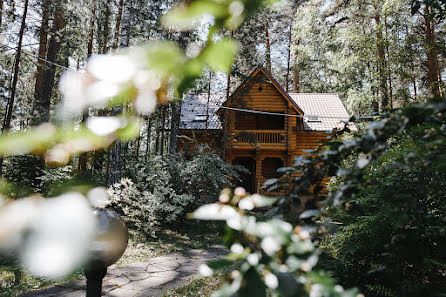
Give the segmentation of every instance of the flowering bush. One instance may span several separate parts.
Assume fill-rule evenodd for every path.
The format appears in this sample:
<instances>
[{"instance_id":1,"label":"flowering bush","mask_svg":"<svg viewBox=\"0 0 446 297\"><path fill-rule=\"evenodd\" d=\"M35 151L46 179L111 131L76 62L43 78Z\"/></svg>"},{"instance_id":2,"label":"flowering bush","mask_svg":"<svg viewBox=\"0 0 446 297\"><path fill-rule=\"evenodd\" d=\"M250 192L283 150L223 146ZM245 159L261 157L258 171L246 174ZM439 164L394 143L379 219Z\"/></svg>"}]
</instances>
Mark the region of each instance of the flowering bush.
<instances>
[{"instance_id":1,"label":"flowering bush","mask_svg":"<svg viewBox=\"0 0 446 297\"><path fill-rule=\"evenodd\" d=\"M229 189L223 190L217 203L205 205L199 208L192 214L193 218L205 220L225 220L228 227L224 240L231 252L226 259L213 261L200 267L200 272L208 277L216 269L228 266L237 266L231 273L231 282L222 286L212 297L237 296L299 296L322 297L357 297L364 296L355 289L345 290L342 286L338 285L325 273L312 270L318 261L319 252L312 243L309 232L305 228L298 226L293 228L291 224L278 218L266 219L260 219L247 213L257 207L265 207L275 203L276 199L261 196L257 194L246 196L246 191L241 188L236 188L233 195Z\"/></svg>"},{"instance_id":2,"label":"flowering bush","mask_svg":"<svg viewBox=\"0 0 446 297\"><path fill-rule=\"evenodd\" d=\"M123 178L120 182L115 184L107 190L110 198L106 205L111 207L122 214L127 224L133 225L138 230L142 232L148 236L155 237L156 228L158 227L159 223L156 213L160 205L155 196L147 192L143 192L139 191L133 182L127 178Z\"/></svg>"}]
</instances>

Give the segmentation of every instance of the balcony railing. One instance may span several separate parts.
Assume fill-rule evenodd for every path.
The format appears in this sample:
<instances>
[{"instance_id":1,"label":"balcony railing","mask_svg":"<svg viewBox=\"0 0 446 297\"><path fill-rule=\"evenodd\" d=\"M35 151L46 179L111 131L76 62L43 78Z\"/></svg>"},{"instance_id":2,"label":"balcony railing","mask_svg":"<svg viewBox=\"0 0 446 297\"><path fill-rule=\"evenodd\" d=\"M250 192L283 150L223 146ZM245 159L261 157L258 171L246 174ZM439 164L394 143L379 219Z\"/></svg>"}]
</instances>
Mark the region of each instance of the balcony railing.
<instances>
[{"instance_id":1,"label":"balcony railing","mask_svg":"<svg viewBox=\"0 0 446 297\"><path fill-rule=\"evenodd\" d=\"M286 132L281 130L239 130L233 132L232 142L235 144L286 144Z\"/></svg>"}]
</instances>

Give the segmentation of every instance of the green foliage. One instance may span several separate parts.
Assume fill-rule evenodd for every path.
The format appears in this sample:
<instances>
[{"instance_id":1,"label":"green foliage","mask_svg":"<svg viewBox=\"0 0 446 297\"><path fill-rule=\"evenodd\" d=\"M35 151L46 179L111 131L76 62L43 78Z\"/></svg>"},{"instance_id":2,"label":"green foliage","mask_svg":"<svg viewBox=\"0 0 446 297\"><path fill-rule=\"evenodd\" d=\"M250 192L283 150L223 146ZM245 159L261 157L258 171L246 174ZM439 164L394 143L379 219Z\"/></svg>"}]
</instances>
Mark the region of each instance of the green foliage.
<instances>
[{"instance_id":1,"label":"green foliage","mask_svg":"<svg viewBox=\"0 0 446 297\"><path fill-rule=\"evenodd\" d=\"M332 270L335 276L344 284L359 286L369 296L404 296L437 295L445 292L444 279L444 252L446 241L446 229L443 222L446 214L444 184L446 173L446 113L446 105L443 99L424 104L414 104L407 108L395 111L382 120L371 123L365 132L343 141L340 136L349 129L337 133L334 141L326 143L326 149L318 149L309 160L297 160L294 167L285 169L286 173L300 176L294 178L292 194L288 197L280 199L274 211L290 218L303 199L314 209L322 202L329 207L321 217L320 232L340 223L340 231L326 237L322 244L329 260L322 262L321 267ZM321 194L323 187L318 186L326 176L336 177L338 183L335 191L326 200ZM300 217L308 222L308 216Z\"/></svg>"},{"instance_id":2,"label":"green foliage","mask_svg":"<svg viewBox=\"0 0 446 297\"><path fill-rule=\"evenodd\" d=\"M337 284L326 274L312 270L318 261L319 252L312 243L308 231L300 227L295 228L290 224L278 218L269 219L249 215L248 210L265 205L266 200L259 195L247 196L245 192L238 188L233 196L229 188L221 192L219 203L205 205L196 210L192 215L193 218L209 220L226 220L227 230L223 240L231 251L225 260L214 260L200 270L206 275L211 274L214 270L229 266L237 267L231 272L231 279L211 296L322 296L326 297L331 296L361 296L355 289L347 290Z\"/></svg>"},{"instance_id":3,"label":"green foliage","mask_svg":"<svg viewBox=\"0 0 446 297\"><path fill-rule=\"evenodd\" d=\"M186 214L192 211L207 201L216 201L221 188L232 185L231 180L238 178L239 166L234 166L225 162L214 152L205 145L198 145L194 154L188 160L182 154L176 155L157 156L142 164L130 164L128 174L134 182L126 178L109 188L109 193L111 197L111 201L109 205L119 212L124 214L130 224L147 236L155 237L155 232L161 224L168 225L181 225L186 217Z\"/></svg>"},{"instance_id":4,"label":"green foliage","mask_svg":"<svg viewBox=\"0 0 446 297\"><path fill-rule=\"evenodd\" d=\"M442 264L445 260L442 250L446 247L446 229L443 224L446 208L442 202L446 198L443 190L446 174L444 170L433 170L419 164L432 158L424 147L431 145L423 137L432 126L421 125L389 140L390 146L365 173L364 178L369 182L360 187L357 194L349 200L347 209L334 209L331 218L343 225L339 232L327 238L324 244L333 259L334 271L343 283L353 284L363 287L368 296L418 296L422 294L432 295L446 290L442 275L444 268ZM444 165L444 160L439 159L428 167Z\"/></svg>"},{"instance_id":5,"label":"green foliage","mask_svg":"<svg viewBox=\"0 0 446 297\"><path fill-rule=\"evenodd\" d=\"M155 232L160 223L156 213L159 208L159 202L154 195L147 192L140 192L131 180L124 178L120 182L115 184L107 190L111 201L107 202L107 206L112 208L122 214L128 226L137 230L148 237L156 237Z\"/></svg>"}]
</instances>

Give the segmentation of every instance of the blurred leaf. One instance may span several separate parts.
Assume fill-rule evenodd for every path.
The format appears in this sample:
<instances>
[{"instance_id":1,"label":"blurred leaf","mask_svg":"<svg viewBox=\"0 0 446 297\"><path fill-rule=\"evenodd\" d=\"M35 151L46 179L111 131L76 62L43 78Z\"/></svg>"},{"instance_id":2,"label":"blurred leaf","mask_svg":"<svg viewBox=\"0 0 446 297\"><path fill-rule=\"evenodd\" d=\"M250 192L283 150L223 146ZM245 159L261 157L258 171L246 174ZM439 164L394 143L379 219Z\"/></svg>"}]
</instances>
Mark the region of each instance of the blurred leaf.
<instances>
[{"instance_id":1,"label":"blurred leaf","mask_svg":"<svg viewBox=\"0 0 446 297\"><path fill-rule=\"evenodd\" d=\"M207 264L211 269L215 270L223 268L231 265L234 264L234 261L226 259L217 259L219 260L215 260L207 262Z\"/></svg>"},{"instance_id":2,"label":"blurred leaf","mask_svg":"<svg viewBox=\"0 0 446 297\"><path fill-rule=\"evenodd\" d=\"M213 16L217 18L221 18L227 15L227 7L224 2L219 2L207 0L203 0L199 1L192 1L189 5L185 6L178 6L172 9L162 18L162 22L165 27L175 27L181 30L188 30L195 29L199 20L205 15L209 15Z\"/></svg>"},{"instance_id":3,"label":"blurred leaf","mask_svg":"<svg viewBox=\"0 0 446 297\"><path fill-rule=\"evenodd\" d=\"M225 38L211 44L207 47L203 53L203 58L205 63L213 70L218 72L219 71L229 73L230 71L236 55L238 51L238 47L237 42L231 39Z\"/></svg>"},{"instance_id":4,"label":"blurred leaf","mask_svg":"<svg viewBox=\"0 0 446 297\"><path fill-rule=\"evenodd\" d=\"M302 213L299 217L301 219L306 219L314 217L319 215L322 212L318 209L311 209L313 210L308 210Z\"/></svg>"},{"instance_id":5,"label":"blurred leaf","mask_svg":"<svg viewBox=\"0 0 446 297\"><path fill-rule=\"evenodd\" d=\"M162 77L168 77L176 73L181 73L185 58L182 52L176 43L164 41L158 41L150 44L146 51L147 65L148 68L154 71Z\"/></svg>"},{"instance_id":6,"label":"blurred leaf","mask_svg":"<svg viewBox=\"0 0 446 297\"><path fill-rule=\"evenodd\" d=\"M201 220L226 220L231 218L240 217L240 214L233 207L223 204L216 203L204 205L200 207L195 211L188 217Z\"/></svg>"}]
</instances>

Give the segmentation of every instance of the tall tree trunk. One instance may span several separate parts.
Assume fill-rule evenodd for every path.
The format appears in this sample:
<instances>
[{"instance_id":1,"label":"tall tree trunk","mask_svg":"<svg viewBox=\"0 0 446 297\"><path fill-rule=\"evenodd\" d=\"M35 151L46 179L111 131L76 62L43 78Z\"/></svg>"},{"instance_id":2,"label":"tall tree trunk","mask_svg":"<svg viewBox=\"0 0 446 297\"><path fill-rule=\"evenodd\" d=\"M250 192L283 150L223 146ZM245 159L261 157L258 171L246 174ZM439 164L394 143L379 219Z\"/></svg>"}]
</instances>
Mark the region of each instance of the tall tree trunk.
<instances>
[{"instance_id":1,"label":"tall tree trunk","mask_svg":"<svg viewBox=\"0 0 446 297\"><path fill-rule=\"evenodd\" d=\"M150 153L150 146L151 138L152 120L152 116L150 116L148 120L147 134L146 139L146 144L145 157L146 162Z\"/></svg>"},{"instance_id":2,"label":"tall tree trunk","mask_svg":"<svg viewBox=\"0 0 446 297\"><path fill-rule=\"evenodd\" d=\"M92 56L93 52L94 34L94 28L96 17L96 1L93 1L93 5L92 12L89 24L89 34L87 46L87 59ZM88 153L84 152L79 155L78 166L78 174L83 175L87 171ZM93 154L93 167L97 167L99 162L98 161L99 156L100 158L99 152L95 151ZM82 115L81 123L85 123L89 115L89 111L85 110Z\"/></svg>"},{"instance_id":3,"label":"tall tree trunk","mask_svg":"<svg viewBox=\"0 0 446 297\"><path fill-rule=\"evenodd\" d=\"M171 121L170 138L169 153L173 155L177 153L178 147L178 138L180 122L181 114L181 102L172 102L171 105Z\"/></svg>"},{"instance_id":4,"label":"tall tree trunk","mask_svg":"<svg viewBox=\"0 0 446 297\"><path fill-rule=\"evenodd\" d=\"M294 77L293 82L293 92L296 93L300 92L300 81L298 65L298 56L299 52L298 51L298 47L300 43L300 40L298 40L296 45L296 49L294 53L294 62L293 73Z\"/></svg>"},{"instance_id":5,"label":"tall tree trunk","mask_svg":"<svg viewBox=\"0 0 446 297\"><path fill-rule=\"evenodd\" d=\"M382 31L381 16L379 12L375 12L376 34L376 38L378 57L378 63L379 83L379 87L381 98L381 106L382 110L387 110L389 106L388 92L387 87L387 76L385 70L386 68L384 43ZM376 10L379 8L375 8Z\"/></svg>"},{"instance_id":6,"label":"tall tree trunk","mask_svg":"<svg viewBox=\"0 0 446 297\"><path fill-rule=\"evenodd\" d=\"M3 11L4 1L2 0L0 0L0 33L2 30L2 21Z\"/></svg>"},{"instance_id":7,"label":"tall tree trunk","mask_svg":"<svg viewBox=\"0 0 446 297\"><path fill-rule=\"evenodd\" d=\"M121 177L121 143L118 139L110 148L110 156L109 175L110 173L109 182L111 185L115 183L120 181ZM124 26L122 31L120 35L120 47L128 47L130 39L131 17L131 2L130 0L125 3L128 4L124 7L123 5L123 16ZM122 111L122 107L116 107L113 112L114 114L118 114Z\"/></svg>"},{"instance_id":8,"label":"tall tree trunk","mask_svg":"<svg viewBox=\"0 0 446 297\"><path fill-rule=\"evenodd\" d=\"M393 109L393 97L392 78L391 60L389 48L388 30L387 17L386 15L384 19L385 33L385 39L386 47L385 45L387 59L386 66L387 66L387 70L386 70L388 78L388 96L390 104L390 108Z\"/></svg>"},{"instance_id":9,"label":"tall tree trunk","mask_svg":"<svg viewBox=\"0 0 446 297\"><path fill-rule=\"evenodd\" d=\"M209 73L208 90L207 98L206 113L205 133L205 141L207 141L208 133L209 112L209 108L211 92L211 87L212 73L210 69Z\"/></svg>"},{"instance_id":10,"label":"tall tree trunk","mask_svg":"<svg viewBox=\"0 0 446 297\"><path fill-rule=\"evenodd\" d=\"M156 121L155 126L156 124L155 135L155 154L159 154L160 148L160 133L161 121L160 108L158 108L156 115Z\"/></svg>"},{"instance_id":11,"label":"tall tree trunk","mask_svg":"<svg viewBox=\"0 0 446 297\"><path fill-rule=\"evenodd\" d=\"M37 125L49 120L49 116L51 97L54 85L56 67L54 64L50 64L45 66L40 97L35 100L34 111L33 125ZM62 1L60 0L57 3L55 8L53 26L51 32L51 36L48 47L46 60L51 63L55 63L61 47L62 37L62 30L64 26L64 18L65 8Z\"/></svg>"},{"instance_id":12,"label":"tall tree trunk","mask_svg":"<svg viewBox=\"0 0 446 297\"><path fill-rule=\"evenodd\" d=\"M161 132L161 136L160 151L160 155L162 156L164 155L165 137L165 131L166 113L166 107L165 105L162 109L162 115Z\"/></svg>"},{"instance_id":13,"label":"tall tree trunk","mask_svg":"<svg viewBox=\"0 0 446 297\"><path fill-rule=\"evenodd\" d=\"M8 105L7 112L5 116L5 120L2 129L2 134L10 128L11 121L15 98L17 88L19 68L22 50L22 45L24 32L26 25L26 20L28 9L28 0L25 0L24 7L19 35L19 39L15 58L14 69L12 84L11 89L11 93L10 97L8 101ZM0 158L0 175L2 175L3 159L4 158Z\"/></svg>"},{"instance_id":14,"label":"tall tree trunk","mask_svg":"<svg viewBox=\"0 0 446 297\"><path fill-rule=\"evenodd\" d=\"M425 7L424 12L425 33L426 41L427 52L428 62L428 82L432 95L436 96L441 94L440 88L439 72L440 73L438 58L436 47L435 35L433 23L429 18L430 12L428 7Z\"/></svg>"},{"instance_id":15,"label":"tall tree trunk","mask_svg":"<svg viewBox=\"0 0 446 297\"><path fill-rule=\"evenodd\" d=\"M89 24L89 34L87 48L87 59L91 56L93 51L94 35L94 31L96 16L96 1L94 0L92 4L93 5L91 13L91 16Z\"/></svg>"},{"instance_id":16,"label":"tall tree trunk","mask_svg":"<svg viewBox=\"0 0 446 297\"><path fill-rule=\"evenodd\" d=\"M139 160L140 147L141 139L141 131L139 131L139 134L137 139L136 156L136 160Z\"/></svg>"},{"instance_id":17,"label":"tall tree trunk","mask_svg":"<svg viewBox=\"0 0 446 297\"><path fill-rule=\"evenodd\" d=\"M116 23L115 29L114 38L113 48L116 49L119 45L120 28L122 19L122 16L124 4L124 0L120 0L119 5L118 13Z\"/></svg>"},{"instance_id":18,"label":"tall tree trunk","mask_svg":"<svg viewBox=\"0 0 446 297\"><path fill-rule=\"evenodd\" d=\"M292 23L291 21L289 28L288 50L287 63L286 81L286 91L288 94L289 90L289 80L291 56L291 52L292 34Z\"/></svg>"},{"instance_id":19,"label":"tall tree trunk","mask_svg":"<svg viewBox=\"0 0 446 297\"><path fill-rule=\"evenodd\" d=\"M109 26L110 12L111 14L110 8L111 4L111 0L107 0L106 3L106 7L104 25L103 40L103 44L102 53L104 54L108 52L108 48L109 30Z\"/></svg>"},{"instance_id":20,"label":"tall tree trunk","mask_svg":"<svg viewBox=\"0 0 446 297\"><path fill-rule=\"evenodd\" d=\"M43 92L43 88L44 74L46 65L44 60L46 59L48 42L47 43L48 37L48 33L49 11L49 0L44 0L42 4L42 17L40 29L39 34L39 45L37 66L35 88L34 97L35 101L39 101L41 97Z\"/></svg>"},{"instance_id":21,"label":"tall tree trunk","mask_svg":"<svg viewBox=\"0 0 446 297\"><path fill-rule=\"evenodd\" d=\"M267 19L265 26L266 44L266 67L269 72L272 73L271 68L272 70L271 63L271 54L270 41L269 26L269 22Z\"/></svg>"}]
</instances>

